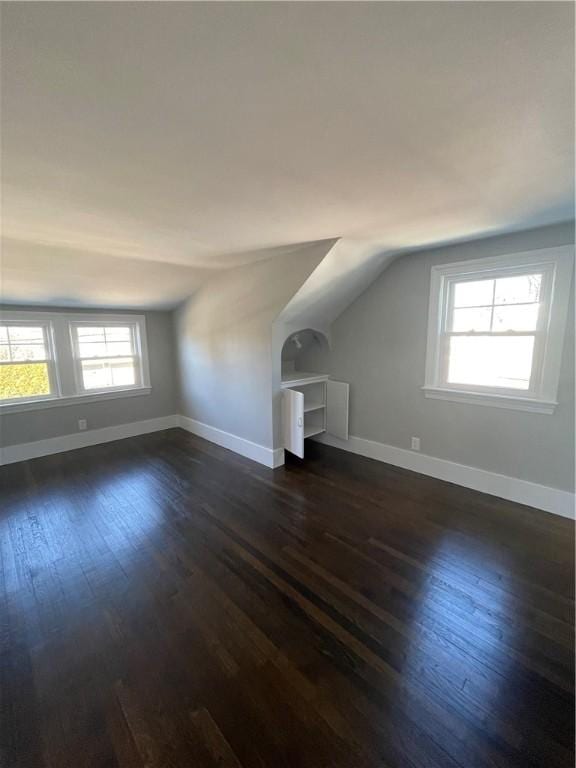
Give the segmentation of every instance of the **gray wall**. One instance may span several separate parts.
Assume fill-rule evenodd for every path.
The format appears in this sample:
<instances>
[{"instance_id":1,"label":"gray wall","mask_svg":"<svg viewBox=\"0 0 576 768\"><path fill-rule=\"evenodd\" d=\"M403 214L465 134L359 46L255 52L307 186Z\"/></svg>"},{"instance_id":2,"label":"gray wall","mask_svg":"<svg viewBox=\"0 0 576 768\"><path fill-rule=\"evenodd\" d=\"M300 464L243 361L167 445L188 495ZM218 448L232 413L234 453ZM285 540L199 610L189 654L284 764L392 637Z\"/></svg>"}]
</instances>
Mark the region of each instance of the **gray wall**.
<instances>
[{"instance_id":1,"label":"gray wall","mask_svg":"<svg viewBox=\"0 0 576 768\"><path fill-rule=\"evenodd\" d=\"M150 394L95 402L52 407L12 414L0 414L0 444L5 446L51 438L78 432L78 418L88 419L88 429L95 429L175 414L177 410L173 316L171 312L132 312L131 313L145 314L146 321L151 383L152 390ZM28 310L39 311L38 307L25 307L3 306L5 310ZM79 313L83 311L50 307L45 309L49 312L70 312ZM103 313L119 314L118 310L107 310ZM92 315L103 310L85 310Z\"/></svg>"},{"instance_id":2,"label":"gray wall","mask_svg":"<svg viewBox=\"0 0 576 768\"><path fill-rule=\"evenodd\" d=\"M405 255L394 262L333 324L330 367L333 377L351 383L350 434L409 450L411 436L420 436L422 453L565 490L574 489L574 308L572 303L566 335L557 409L553 415L541 414L426 399L420 388L424 381L430 272L433 265L565 244L574 242L574 225L566 224ZM314 367L314 360L304 360L303 365Z\"/></svg>"},{"instance_id":3,"label":"gray wall","mask_svg":"<svg viewBox=\"0 0 576 768\"><path fill-rule=\"evenodd\" d=\"M276 254L262 261L222 272L201 287L177 313L176 326L181 402L180 414L268 448L272 448L274 427L273 410L277 411L276 398L272 395L279 386L280 353L278 356L278 375L273 374L273 352L272 341L274 320L329 250L333 241L323 241L286 253Z\"/></svg>"}]
</instances>

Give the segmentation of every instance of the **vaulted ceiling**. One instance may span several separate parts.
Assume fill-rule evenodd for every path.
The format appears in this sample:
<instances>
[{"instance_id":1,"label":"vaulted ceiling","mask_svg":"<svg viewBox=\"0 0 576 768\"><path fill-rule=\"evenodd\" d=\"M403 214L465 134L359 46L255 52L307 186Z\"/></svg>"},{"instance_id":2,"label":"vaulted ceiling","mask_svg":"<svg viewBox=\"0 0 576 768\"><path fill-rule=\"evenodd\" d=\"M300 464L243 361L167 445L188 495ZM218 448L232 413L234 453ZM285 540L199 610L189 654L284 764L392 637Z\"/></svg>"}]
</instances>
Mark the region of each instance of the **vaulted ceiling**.
<instances>
[{"instance_id":1,"label":"vaulted ceiling","mask_svg":"<svg viewBox=\"0 0 576 768\"><path fill-rule=\"evenodd\" d=\"M390 251L549 223L573 216L574 10L572 3L397 3L174 3L4 3L2 144L3 222L2 292L4 300L138 306L173 306L215 271L279 253L296 243L341 237L377 241Z\"/></svg>"}]
</instances>

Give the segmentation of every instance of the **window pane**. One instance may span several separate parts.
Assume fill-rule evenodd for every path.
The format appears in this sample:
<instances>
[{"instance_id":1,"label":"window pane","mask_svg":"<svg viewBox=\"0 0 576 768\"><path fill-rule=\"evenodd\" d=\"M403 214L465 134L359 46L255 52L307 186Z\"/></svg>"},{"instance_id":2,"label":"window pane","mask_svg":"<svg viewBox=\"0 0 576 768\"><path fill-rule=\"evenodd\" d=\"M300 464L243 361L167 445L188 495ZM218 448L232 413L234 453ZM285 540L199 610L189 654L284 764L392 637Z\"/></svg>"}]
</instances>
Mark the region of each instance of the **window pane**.
<instances>
[{"instance_id":1,"label":"window pane","mask_svg":"<svg viewBox=\"0 0 576 768\"><path fill-rule=\"evenodd\" d=\"M25 344L29 343L36 344L44 344L44 333L42 327L21 326L9 326L7 327L9 338L11 344Z\"/></svg>"},{"instance_id":2,"label":"window pane","mask_svg":"<svg viewBox=\"0 0 576 768\"><path fill-rule=\"evenodd\" d=\"M119 342L107 342L107 347L109 356L113 356L130 355L133 353L132 344L128 341L121 341Z\"/></svg>"},{"instance_id":3,"label":"window pane","mask_svg":"<svg viewBox=\"0 0 576 768\"><path fill-rule=\"evenodd\" d=\"M528 302L539 302L542 274L532 274L530 275L521 275L502 278L496 280L495 304L510 304Z\"/></svg>"},{"instance_id":4,"label":"window pane","mask_svg":"<svg viewBox=\"0 0 576 768\"><path fill-rule=\"evenodd\" d=\"M96 343L87 343L81 342L79 346L81 358L122 356L131 355L133 352L132 346L130 342Z\"/></svg>"},{"instance_id":5,"label":"window pane","mask_svg":"<svg viewBox=\"0 0 576 768\"><path fill-rule=\"evenodd\" d=\"M133 360L130 359L126 361L115 361L110 364L113 386L130 386L135 384L135 370Z\"/></svg>"},{"instance_id":6,"label":"window pane","mask_svg":"<svg viewBox=\"0 0 576 768\"><path fill-rule=\"evenodd\" d=\"M16 344L12 343L11 348L11 359L14 361L37 360L42 360L46 359L46 353L44 345L22 344Z\"/></svg>"},{"instance_id":7,"label":"window pane","mask_svg":"<svg viewBox=\"0 0 576 768\"><path fill-rule=\"evenodd\" d=\"M528 337L450 337L449 348L448 383L497 387L528 390L532 366L534 336Z\"/></svg>"},{"instance_id":8,"label":"window pane","mask_svg":"<svg viewBox=\"0 0 576 768\"><path fill-rule=\"evenodd\" d=\"M132 355L134 352L132 340L132 331L130 327L77 327L80 358L123 356Z\"/></svg>"},{"instance_id":9,"label":"window pane","mask_svg":"<svg viewBox=\"0 0 576 768\"><path fill-rule=\"evenodd\" d=\"M130 358L112 359L83 362L82 367L83 381L85 389L100 389L108 387L125 386L133 386L136 382L134 359Z\"/></svg>"},{"instance_id":10,"label":"window pane","mask_svg":"<svg viewBox=\"0 0 576 768\"><path fill-rule=\"evenodd\" d=\"M480 281L466 281L455 283L454 288L454 307L467 307L491 305L493 300L494 284L494 280L482 280Z\"/></svg>"},{"instance_id":11,"label":"window pane","mask_svg":"<svg viewBox=\"0 0 576 768\"><path fill-rule=\"evenodd\" d=\"M79 353L81 358L103 357L107 357L107 349L104 340L100 343L91 341L89 342L79 341Z\"/></svg>"},{"instance_id":12,"label":"window pane","mask_svg":"<svg viewBox=\"0 0 576 768\"><path fill-rule=\"evenodd\" d=\"M519 304L521 305L498 306L494 308L494 314L492 330L497 332L514 331L530 331L536 329L539 308L540 304Z\"/></svg>"},{"instance_id":13,"label":"window pane","mask_svg":"<svg viewBox=\"0 0 576 768\"><path fill-rule=\"evenodd\" d=\"M45 342L45 336L43 327L39 326L5 326L0 329L3 331L0 337L0 361L7 361L46 360L48 356L47 346Z\"/></svg>"},{"instance_id":14,"label":"window pane","mask_svg":"<svg viewBox=\"0 0 576 768\"><path fill-rule=\"evenodd\" d=\"M121 342L119 341L131 342L131 338L132 336L130 327L120 327L110 326L105 329L106 337L107 341L112 342Z\"/></svg>"},{"instance_id":15,"label":"window pane","mask_svg":"<svg viewBox=\"0 0 576 768\"><path fill-rule=\"evenodd\" d=\"M105 337L104 328L100 327L89 327L87 326L83 327L81 326L76 328L77 334L80 341L98 341L105 342Z\"/></svg>"},{"instance_id":16,"label":"window pane","mask_svg":"<svg viewBox=\"0 0 576 768\"><path fill-rule=\"evenodd\" d=\"M5 365L0 366L0 399L28 398L50 394L50 386L47 363L31 363L27 364Z\"/></svg>"},{"instance_id":17,"label":"window pane","mask_svg":"<svg viewBox=\"0 0 576 768\"><path fill-rule=\"evenodd\" d=\"M456 332L479 331L489 331L491 319L491 308L460 308L453 310L452 331Z\"/></svg>"}]
</instances>

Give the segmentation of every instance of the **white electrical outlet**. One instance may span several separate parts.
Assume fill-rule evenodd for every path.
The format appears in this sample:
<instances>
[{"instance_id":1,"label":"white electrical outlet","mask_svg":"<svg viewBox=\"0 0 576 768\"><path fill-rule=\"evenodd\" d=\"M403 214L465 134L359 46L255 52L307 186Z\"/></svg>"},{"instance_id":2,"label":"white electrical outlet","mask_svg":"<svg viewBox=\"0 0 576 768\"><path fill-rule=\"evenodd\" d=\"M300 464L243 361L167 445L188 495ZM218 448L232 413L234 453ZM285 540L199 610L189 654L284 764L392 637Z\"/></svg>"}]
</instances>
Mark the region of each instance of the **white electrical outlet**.
<instances>
[{"instance_id":1,"label":"white electrical outlet","mask_svg":"<svg viewBox=\"0 0 576 768\"><path fill-rule=\"evenodd\" d=\"M83 431L87 429L87 420L85 419L79 419L78 422L78 427L79 431Z\"/></svg>"},{"instance_id":2,"label":"white electrical outlet","mask_svg":"<svg viewBox=\"0 0 576 768\"><path fill-rule=\"evenodd\" d=\"M412 437L411 440L411 449L416 451L420 451L420 438L418 437Z\"/></svg>"}]
</instances>

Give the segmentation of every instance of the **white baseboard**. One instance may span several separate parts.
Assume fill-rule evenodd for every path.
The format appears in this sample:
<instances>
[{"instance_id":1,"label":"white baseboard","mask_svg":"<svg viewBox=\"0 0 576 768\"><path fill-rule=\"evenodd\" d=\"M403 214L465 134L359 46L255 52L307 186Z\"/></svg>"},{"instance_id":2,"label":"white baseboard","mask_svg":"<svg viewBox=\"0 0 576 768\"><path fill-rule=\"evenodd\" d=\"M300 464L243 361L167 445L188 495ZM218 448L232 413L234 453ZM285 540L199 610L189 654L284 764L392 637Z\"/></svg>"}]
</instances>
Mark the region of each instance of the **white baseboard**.
<instances>
[{"instance_id":1,"label":"white baseboard","mask_svg":"<svg viewBox=\"0 0 576 768\"><path fill-rule=\"evenodd\" d=\"M575 520L575 496L571 493L519 479L460 464L353 436L346 442L325 434L313 439L325 444L495 496L540 509ZM271 468L280 467L284 462L284 450L269 448L181 415L171 415L162 417L76 433L43 440L0 448L0 465L8 464L163 430L179 426L192 433Z\"/></svg>"},{"instance_id":2,"label":"white baseboard","mask_svg":"<svg viewBox=\"0 0 576 768\"><path fill-rule=\"evenodd\" d=\"M0 447L0 465L9 464L80 448L176 427L181 427L190 432L271 468L281 466L284 462L284 449L274 450L181 415L171 415L163 417L70 434L23 444Z\"/></svg>"},{"instance_id":3,"label":"white baseboard","mask_svg":"<svg viewBox=\"0 0 576 768\"><path fill-rule=\"evenodd\" d=\"M274 450L190 418L185 416L179 416L179 425L184 429L215 444L233 451L268 467L274 468L284 463L284 449L278 449Z\"/></svg>"},{"instance_id":4,"label":"white baseboard","mask_svg":"<svg viewBox=\"0 0 576 768\"><path fill-rule=\"evenodd\" d=\"M32 442L3 447L0 447L0 465L9 464L67 451L168 429L179 425L178 416L171 415L146 420L80 432Z\"/></svg>"},{"instance_id":5,"label":"white baseboard","mask_svg":"<svg viewBox=\"0 0 576 768\"><path fill-rule=\"evenodd\" d=\"M424 454L414 452L377 442L353 436L347 442L326 434L313 438L319 442L400 467L488 494L536 508L575 520L575 495L569 492L441 459Z\"/></svg>"}]
</instances>

